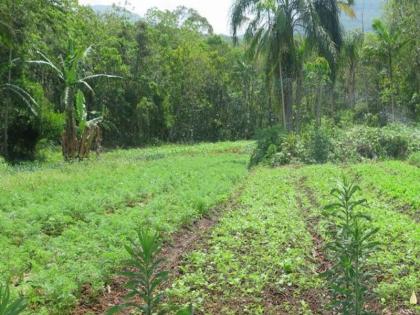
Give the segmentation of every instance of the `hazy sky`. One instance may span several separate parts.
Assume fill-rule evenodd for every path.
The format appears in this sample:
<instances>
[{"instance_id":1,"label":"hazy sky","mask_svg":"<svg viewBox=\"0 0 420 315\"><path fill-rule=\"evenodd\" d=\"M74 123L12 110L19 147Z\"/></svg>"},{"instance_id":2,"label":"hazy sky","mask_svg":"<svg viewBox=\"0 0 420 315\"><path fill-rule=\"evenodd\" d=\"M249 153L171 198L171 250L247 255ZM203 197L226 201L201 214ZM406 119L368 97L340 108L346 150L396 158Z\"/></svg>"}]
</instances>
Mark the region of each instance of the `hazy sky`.
<instances>
[{"instance_id":1,"label":"hazy sky","mask_svg":"<svg viewBox=\"0 0 420 315\"><path fill-rule=\"evenodd\" d=\"M206 17L214 29L215 33L231 34L230 33L228 18L230 9L233 2L232 0L127 0L79 0L79 4L106 4L110 5L114 3L118 5L124 6L132 11L142 15L144 15L147 10L152 7L157 7L160 9L167 9L172 10L176 8L177 6L182 5L187 7L196 9L202 16ZM128 2L127 6L123 5Z\"/></svg>"}]
</instances>

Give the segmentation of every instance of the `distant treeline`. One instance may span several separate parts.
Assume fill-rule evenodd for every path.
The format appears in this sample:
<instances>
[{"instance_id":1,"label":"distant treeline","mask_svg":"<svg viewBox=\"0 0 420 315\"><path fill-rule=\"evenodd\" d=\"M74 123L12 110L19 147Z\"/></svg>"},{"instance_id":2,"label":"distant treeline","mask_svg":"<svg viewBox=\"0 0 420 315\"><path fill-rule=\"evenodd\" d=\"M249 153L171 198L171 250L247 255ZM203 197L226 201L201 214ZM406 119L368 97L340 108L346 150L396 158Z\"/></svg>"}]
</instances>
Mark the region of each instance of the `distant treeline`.
<instances>
[{"instance_id":1,"label":"distant treeline","mask_svg":"<svg viewBox=\"0 0 420 315\"><path fill-rule=\"evenodd\" d=\"M3 0L0 4L0 55L1 131L2 153L12 159L34 158L38 146L45 143L60 144L65 122L66 82L60 79L51 67L27 62L46 58L56 65L69 62L69 46L81 51L92 45L90 53L77 69L85 74L114 74L123 79L98 78L79 86L84 95L83 103L78 99L75 122L80 133L82 122L100 116L103 142L108 146L138 146L163 142L189 142L245 139L253 137L256 130L284 121L280 83L287 85L292 93L293 112L289 118L293 130L298 130L304 125L326 116L337 122L343 119L374 125L382 125L392 120L418 121L420 116L419 93L419 62L417 13L419 4L415 1L390 1L383 22L378 22L372 34L351 33L342 35L343 41L333 63L305 44L306 38L301 34L295 35L293 66L286 70L291 74L279 81L262 58L249 53L253 41L241 40L235 45L232 39L213 34L212 26L194 10L182 7L172 11L149 10L141 21L133 22L128 15L117 11L98 15L91 8L82 6L73 0ZM11 91L13 86L22 90Z\"/></svg>"}]
</instances>

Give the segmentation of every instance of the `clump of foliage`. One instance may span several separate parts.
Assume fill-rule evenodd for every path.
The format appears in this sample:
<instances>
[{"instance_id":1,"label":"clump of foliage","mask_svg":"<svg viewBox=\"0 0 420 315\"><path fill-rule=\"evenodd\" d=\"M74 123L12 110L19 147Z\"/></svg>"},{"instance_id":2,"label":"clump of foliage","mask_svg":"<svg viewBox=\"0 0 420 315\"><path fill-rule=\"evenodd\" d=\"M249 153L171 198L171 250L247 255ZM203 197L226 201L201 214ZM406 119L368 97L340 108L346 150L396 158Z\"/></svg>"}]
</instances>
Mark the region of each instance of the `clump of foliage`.
<instances>
[{"instance_id":1,"label":"clump of foliage","mask_svg":"<svg viewBox=\"0 0 420 315\"><path fill-rule=\"evenodd\" d=\"M11 298L9 286L6 282L6 285L0 284L0 315L17 315L21 313L25 310L26 306L26 302L25 302L24 298L20 297L14 300Z\"/></svg>"},{"instance_id":2,"label":"clump of foliage","mask_svg":"<svg viewBox=\"0 0 420 315\"><path fill-rule=\"evenodd\" d=\"M282 147L286 134L285 130L280 126L276 126L264 129L258 131L256 136L257 142L257 146L252 155L249 164L249 168L263 162L268 162L277 152L281 151Z\"/></svg>"},{"instance_id":3,"label":"clump of foliage","mask_svg":"<svg viewBox=\"0 0 420 315\"><path fill-rule=\"evenodd\" d=\"M137 240L130 239L130 244L125 247L130 256L129 262L128 260L129 268L134 271L127 271L122 274L128 277L127 287L130 291L125 298L129 300L137 296L141 298L144 304L140 304L133 301L122 304L111 309L110 315L124 308L132 307L142 312L143 314L150 315L156 312L163 294L157 293L157 288L167 280L168 273L164 271L159 271L162 261L158 256L161 248L161 243L158 233L146 229L137 232Z\"/></svg>"},{"instance_id":4,"label":"clump of foliage","mask_svg":"<svg viewBox=\"0 0 420 315\"><path fill-rule=\"evenodd\" d=\"M326 207L324 214L331 224L328 228L328 233L330 237L331 241L327 244L326 248L333 265L325 274L330 283L330 290L332 294L332 306L342 314L352 314L356 315L367 314L364 309L368 294L368 290L367 285L372 272L368 270L366 262L368 257L377 249L378 243L373 239L378 229L369 227L371 218L365 214L356 209L365 203L366 199L356 199L355 194L361 189L354 182L344 177L337 187L331 191L332 196L336 199L336 202L331 204Z\"/></svg>"},{"instance_id":5,"label":"clump of foliage","mask_svg":"<svg viewBox=\"0 0 420 315\"><path fill-rule=\"evenodd\" d=\"M137 231L137 240L129 239L130 244L125 247L130 256L130 260L128 262L130 271L122 273L129 279L126 285L129 291L125 298L128 302L114 307L109 310L108 314L114 314L126 308L133 308L145 315L160 314L165 314L166 312L162 307L162 301L163 295L159 290L162 285L166 282L169 272L161 270L163 259L159 257L161 250L161 240L158 233L147 229ZM176 315L193 315L192 306L178 311ZM134 298L140 298L141 302L137 302Z\"/></svg>"},{"instance_id":6,"label":"clump of foliage","mask_svg":"<svg viewBox=\"0 0 420 315\"><path fill-rule=\"evenodd\" d=\"M82 159L87 157L94 141L100 141L100 132L98 123L102 121L103 117L96 117L89 120L85 102L85 96L81 88L86 88L93 93L93 89L88 82L93 79L102 77L109 78L120 78L117 76L106 74L86 74L82 66L86 58L88 57L92 50L91 46L85 49L75 47L74 42L70 40L68 44L68 48L67 53L64 57L60 55L60 64L54 64L45 54L38 52L42 59L28 62L46 66L54 71L59 80L63 82L63 98L65 118L65 127L62 139L62 148L64 159L69 160L77 158Z\"/></svg>"},{"instance_id":7,"label":"clump of foliage","mask_svg":"<svg viewBox=\"0 0 420 315\"><path fill-rule=\"evenodd\" d=\"M307 144L308 148L308 158L312 161L319 163L327 163L331 146L331 141L329 136L323 129L319 128L315 128L313 132L311 132L309 140Z\"/></svg>"},{"instance_id":8,"label":"clump of foliage","mask_svg":"<svg viewBox=\"0 0 420 315\"><path fill-rule=\"evenodd\" d=\"M411 154L408 160L409 164L419 167L420 167L420 151L418 152L414 152L416 153Z\"/></svg>"},{"instance_id":9,"label":"clump of foliage","mask_svg":"<svg viewBox=\"0 0 420 315\"><path fill-rule=\"evenodd\" d=\"M328 124L317 127L310 126L298 133L292 133L286 134L282 132L280 127L266 129L258 132L257 147L251 157L250 166L262 163L277 166L293 163L300 163L353 162L358 162L366 160L403 159L408 157L410 153L420 151L420 132L418 128L395 124L382 127L355 126L351 128L341 129Z\"/></svg>"}]
</instances>

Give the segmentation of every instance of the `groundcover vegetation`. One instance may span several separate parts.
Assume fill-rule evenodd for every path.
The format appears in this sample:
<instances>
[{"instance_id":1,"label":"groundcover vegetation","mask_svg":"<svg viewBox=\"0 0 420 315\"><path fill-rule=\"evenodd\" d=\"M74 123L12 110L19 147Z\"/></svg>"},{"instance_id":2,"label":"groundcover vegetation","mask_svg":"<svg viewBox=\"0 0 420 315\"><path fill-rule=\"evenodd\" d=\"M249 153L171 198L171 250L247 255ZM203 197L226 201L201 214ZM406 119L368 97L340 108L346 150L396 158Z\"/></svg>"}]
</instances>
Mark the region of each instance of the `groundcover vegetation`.
<instances>
[{"instance_id":1,"label":"groundcover vegetation","mask_svg":"<svg viewBox=\"0 0 420 315\"><path fill-rule=\"evenodd\" d=\"M176 272L170 271L169 282L158 290L166 291L162 304L192 305L196 314L332 314L331 281L324 275L336 262L326 246L332 240L328 228L335 221L323 214L325 206L335 201L330 191L343 175L355 180L361 188L355 195L368 201L360 210L362 214L370 217L369 228L378 230L371 240L378 244L374 251L364 258L364 271L370 274L362 306L366 312L392 314L414 314L419 310L412 298L418 296L420 232L418 221L420 168L403 161L368 162L357 164L292 165L274 168L264 164L247 170L250 154L255 146L251 141L188 146L174 145L144 149L113 151L95 159L73 164L58 162L45 163L37 166L4 167L1 171L0 225L1 273L2 281L9 280L12 298L23 294L28 304L26 314L72 314L82 302L93 306L99 303L118 273L127 267L127 237L134 237L139 229L146 228L157 232L164 241L183 242L180 236L171 241L173 233L192 223L187 233L200 234L193 222L214 215L208 231L182 252L176 263Z\"/></svg>"},{"instance_id":2,"label":"groundcover vegetation","mask_svg":"<svg viewBox=\"0 0 420 315\"><path fill-rule=\"evenodd\" d=\"M24 293L30 303L29 313L48 314L67 314L80 298L82 285L89 285L95 294L100 291L113 272L121 266L121 261L127 257L124 246L126 237L132 235L138 227L147 225L165 234L171 233L179 227L205 214L208 209L227 198L239 180L245 175L248 156L245 143L228 145L223 143L215 145L183 146L170 146L160 149L120 151L104 155L100 160L41 167L34 170L7 168L1 172L0 193L0 248L2 254L0 260L0 274L3 281L10 277L16 291Z\"/></svg>"}]
</instances>

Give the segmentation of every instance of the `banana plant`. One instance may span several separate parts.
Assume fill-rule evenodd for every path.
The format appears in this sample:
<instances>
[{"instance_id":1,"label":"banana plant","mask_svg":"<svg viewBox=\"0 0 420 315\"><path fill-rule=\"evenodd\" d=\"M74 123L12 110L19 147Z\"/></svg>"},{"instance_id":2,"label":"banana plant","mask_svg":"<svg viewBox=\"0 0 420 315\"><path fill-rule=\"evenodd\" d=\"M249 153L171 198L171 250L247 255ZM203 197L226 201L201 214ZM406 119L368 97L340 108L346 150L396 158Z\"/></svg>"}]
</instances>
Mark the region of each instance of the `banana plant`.
<instances>
[{"instance_id":1,"label":"banana plant","mask_svg":"<svg viewBox=\"0 0 420 315\"><path fill-rule=\"evenodd\" d=\"M63 98L65 117L65 128L62 140L62 147L64 158L67 160L80 159L84 157L80 152L83 134L78 133L77 119L77 107L80 107L82 87L94 94L94 90L89 83L90 80L103 77L108 78L122 78L118 76L107 74L96 74L86 75L85 70L83 66L86 59L92 51L92 45L85 49L76 48L70 40L67 53L64 57L60 54L58 65L53 62L43 53L39 51L36 53L42 58L38 60L27 61L30 63L48 67L53 71L64 85ZM81 117L79 112L79 118L84 117L82 120L82 127L83 131L87 131L88 122L83 122L86 118L84 113ZM78 106L77 94L79 99L79 104ZM91 120L90 124L95 123ZM95 120L96 124L99 121ZM80 119L78 122L80 124Z\"/></svg>"}]
</instances>

